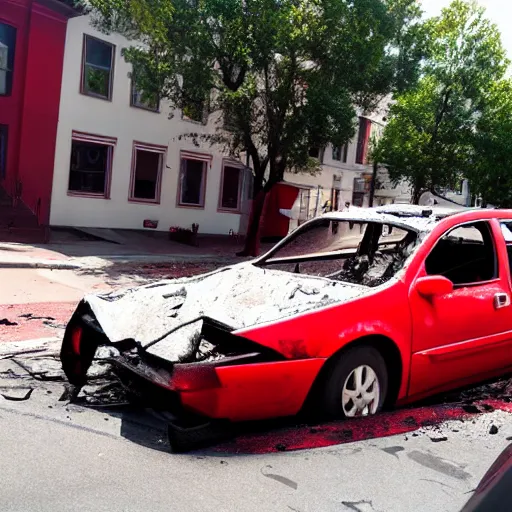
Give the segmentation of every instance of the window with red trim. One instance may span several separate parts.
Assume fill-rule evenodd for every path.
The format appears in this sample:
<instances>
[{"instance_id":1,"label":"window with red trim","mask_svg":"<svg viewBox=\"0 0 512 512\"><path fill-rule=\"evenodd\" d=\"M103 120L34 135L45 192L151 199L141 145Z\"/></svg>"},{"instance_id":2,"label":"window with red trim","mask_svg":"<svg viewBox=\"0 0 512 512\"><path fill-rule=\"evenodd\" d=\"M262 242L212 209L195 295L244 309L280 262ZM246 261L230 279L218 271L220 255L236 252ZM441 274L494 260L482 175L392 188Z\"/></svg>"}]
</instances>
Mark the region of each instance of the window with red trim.
<instances>
[{"instance_id":1,"label":"window with red trim","mask_svg":"<svg viewBox=\"0 0 512 512\"><path fill-rule=\"evenodd\" d=\"M166 148L162 147L145 145L135 143L133 152L132 173L130 193L130 199L145 202L160 202L160 192L161 176Z\"/></svg>"},{"instance_id":2,"label":"window with red trim","mask_svg":"<svg viewBox=\"0 0 512 512\"><path fill-rule=\"evenodd\" d=\"M332 151L332 159L335 161L339 161L343 163L347 163L348 151L348 143L347 143L342 146L333 146Z\"/></svg>"},{"instance_id":3,"label":"window with red trim","mask_svg":"<svg viewBox=\"0 0 512 512\"><path fill-rule=\"evenodd\" d=\"M111 44L91 36L84 34L83 47L81 93L84 94L109 100L109 102L112 98L112 92L115 50L115 46Z\"/></svg>"},{"instance_id":4,"label":"window with red trim","mask_svg":"<svg viewBox=\"0 0 512 512\"><path fill-rule=\"evenodd\" d=\"M10 96L12 89L13 75L13 71L15 59L14 57L15 53L16 39L17 29L4 23L0 23L0 96Z\"/></svg>"},{"instance_id":5,"label":"window with red trim","mask_svg":"<svg viewBox=\"0 0 512 512\"><path fill-rule=\"evenodd\" d=\"M108 198L110 193L110 178L112 166L113 151L115 139L104 138L100 137L74 133L72 141L69 176L68 192L71 194L103 197Z\"/></svg>"},{"instance_id":6,"label":"window with red trim","mask_svg":"<svg viewBox=\"0 0 512 512\"><path fill-rule=\"evenodd\" d=\"M206 173L209 160L210 159L192 156L182 156L181 159L178 201L179 206L204 207L205 201L206 177Z\"/></svg>"},{"instance_id":7,"label":"window with red trim","mask_svg":"<svg viewBox=\"0 0 512 512\"><path fill-rule=\"evenodd\" d=\"M226 164L223 167L221 185L220 203L219 205L220 209L238 211L240 208L240 199L242 183L242 169L238 166Z\"/></svg>"},{"instance_id":8,"label":"window with red trim","mask_svg":"<svg viewBox=\"0 0 512 512\"><path fill-rule=\"evenodd\" d=\"M367 164L368 151L369 147L369 143L371 132L372 122L368 119L360 116L359 121L359 130L357 150L356 159L356 164Z\"/></svg>"}]
</instances>

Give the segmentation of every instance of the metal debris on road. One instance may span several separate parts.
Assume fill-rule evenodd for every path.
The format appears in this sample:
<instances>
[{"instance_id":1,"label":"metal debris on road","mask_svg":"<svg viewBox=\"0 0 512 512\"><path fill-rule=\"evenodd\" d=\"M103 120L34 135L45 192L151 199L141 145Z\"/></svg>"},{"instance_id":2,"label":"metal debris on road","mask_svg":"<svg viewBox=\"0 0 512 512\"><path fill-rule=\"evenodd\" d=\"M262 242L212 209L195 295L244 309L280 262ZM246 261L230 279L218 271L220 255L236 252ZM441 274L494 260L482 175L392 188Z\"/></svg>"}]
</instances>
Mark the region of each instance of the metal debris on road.
<instances>
[{"instance_id":1,"label":"metal debris on road","mask_svg":"<svg viewBox=\"0 0 512 512\"><path fill-rule=\"evenodd\" d=\"M8 388L8 392L0 392L0 396L7 400L12 401L25 401L29 399L33 392L35 388Z\"/></svg>"},{"instance_id":2,"label":"metal debris on road","mask_svg":"<svg viewBox=\"0 0 512 512\"><path fill-rule=\"evenodd\" d=\"M14 326L19 325L17 324L19 323L10 321L6 318L2 318L4 319L0 319L0 325L9 326Z\"/></svg>"}]
</instances>

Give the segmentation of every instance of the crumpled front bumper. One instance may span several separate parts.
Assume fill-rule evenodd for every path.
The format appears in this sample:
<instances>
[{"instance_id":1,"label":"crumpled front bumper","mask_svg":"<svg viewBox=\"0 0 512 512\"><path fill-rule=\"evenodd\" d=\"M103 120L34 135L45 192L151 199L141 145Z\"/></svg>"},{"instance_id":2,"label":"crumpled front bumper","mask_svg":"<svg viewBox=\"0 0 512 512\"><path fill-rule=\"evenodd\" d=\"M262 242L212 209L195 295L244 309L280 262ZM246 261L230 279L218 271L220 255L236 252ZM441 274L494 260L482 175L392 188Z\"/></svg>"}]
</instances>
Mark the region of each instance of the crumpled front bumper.
<instances>
[{"instance_id":1,"label":"crumpled front bumper","mask_svg":"<svg viewBox=\"0 0 512 512\"><path fill-rule=\"evenodd\" d=\"M116 374L127 390L149 407L168 410L177 415L195 415L203 417L236 421L257 420L298 414L325 360L321 358L296 359L286 359L278 353L211 325L212 335L225 340L228 347L241 346L240 354L206 362L174 363L147 352L132 339L113 344L109 342L86 304L82 302L67 326L61 350L61 359L64 371L71 384L80 387L86 383L88 370L98 347L102 345L114 346L121 354L110 359Z\"/></svg>"}]
</instances>

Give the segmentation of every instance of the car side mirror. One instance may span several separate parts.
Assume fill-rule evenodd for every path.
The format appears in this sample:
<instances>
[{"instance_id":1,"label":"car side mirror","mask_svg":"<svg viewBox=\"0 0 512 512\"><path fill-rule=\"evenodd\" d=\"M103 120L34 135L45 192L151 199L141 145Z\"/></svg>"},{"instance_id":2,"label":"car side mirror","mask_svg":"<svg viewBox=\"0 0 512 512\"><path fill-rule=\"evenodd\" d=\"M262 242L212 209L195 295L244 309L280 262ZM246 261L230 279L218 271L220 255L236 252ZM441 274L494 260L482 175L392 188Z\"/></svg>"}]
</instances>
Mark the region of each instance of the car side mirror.
<instances>
[{"instance_id":1,"label":"car side mirror","mask_svg":"<svg viewBox=\"0 0 512 512\"><path fill-rule=\"evenodd\" d=\"M431 298L437 296L448 294L453 292L454 287L452 282L448 279L442 276L428 276L420 278L416 281L416 289L419 294L427 298Z\"/></svg>"}]
</instances>

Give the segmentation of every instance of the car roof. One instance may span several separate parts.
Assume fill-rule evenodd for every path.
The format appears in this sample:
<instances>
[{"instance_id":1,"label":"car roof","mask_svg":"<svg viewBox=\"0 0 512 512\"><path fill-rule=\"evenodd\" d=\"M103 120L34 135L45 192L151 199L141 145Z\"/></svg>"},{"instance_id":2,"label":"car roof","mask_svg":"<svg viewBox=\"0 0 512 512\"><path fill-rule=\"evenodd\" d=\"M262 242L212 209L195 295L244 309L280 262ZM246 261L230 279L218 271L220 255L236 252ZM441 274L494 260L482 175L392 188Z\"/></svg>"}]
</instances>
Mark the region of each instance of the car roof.
<instances>
[{"instance_id":1,"label":"car roof","mask_svg":"<svg viewBox=\"0 0 512 512\"><path fill-rule=\"evenodd\" d=\"M445 218L449 216L468 211L476 210L480 210L482 209L468 208L460 206L451 208L438 206L427 206L407 204L391 204L374 208L375 211L403 217L428 217L432 216L438 219Z\"/></svg>"},{"instance_id":2,"label":"car roof","mask_svg":"<svg viewBox=\"0 0 512 512\"><path fill-rule=\"evenodd\" d=\"M512 223L512 209L488 209L459 207L461 208L451 208L435 206L424 206L404 204L393 204L372 208L351 207L344 211L326 213L320 217L340 221L365 222L374 222L393 225L405 229L426 233L431 231L444 220L455 217L459 222L486 220L497 218L503 221Z\"/></svg>"},{"instance_id":3,"label":"car roof","mask_svg":"<svg viewBox=\"0 0 512 512\"><path fill-rule=\"evenodd\" d=\"M374 222L391 225L418 232L430 232L440 220L450 214L459 213L455 210L441 209L434 209L439 211L433 212L434 208L411 205L391 205L386 207L368 208L364 208L352 207L348 210L336 212L330 212L323 215L322 218L326 218L331 220L361 222Z\"/></svg>"}]
</instances>

